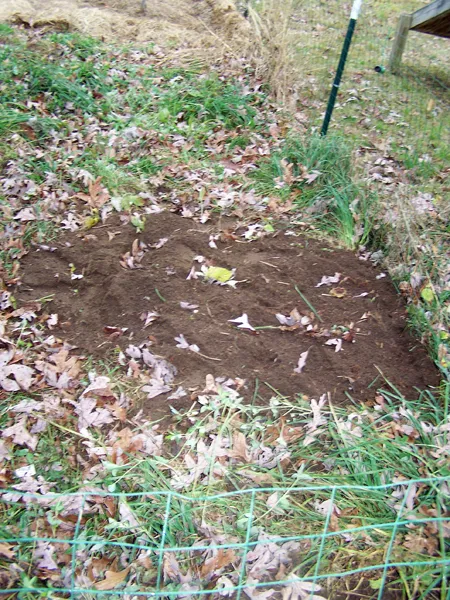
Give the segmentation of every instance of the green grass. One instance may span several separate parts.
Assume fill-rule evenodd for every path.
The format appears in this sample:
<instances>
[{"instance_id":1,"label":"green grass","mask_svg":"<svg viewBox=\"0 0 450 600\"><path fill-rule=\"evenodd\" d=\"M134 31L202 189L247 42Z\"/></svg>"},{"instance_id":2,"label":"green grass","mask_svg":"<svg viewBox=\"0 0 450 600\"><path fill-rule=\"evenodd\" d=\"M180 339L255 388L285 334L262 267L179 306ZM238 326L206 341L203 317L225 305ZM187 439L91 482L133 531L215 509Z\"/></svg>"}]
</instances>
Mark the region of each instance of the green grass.
<instances>
[{"instance_id":1,"label":"green grass","mask_svg":"<svg viewBox=\"0 0 450 600\"><path fill-rule=\"evenodd\" d=\"M173 163L193 163L210 158L204 144L213 132L223 128L231 133L234 129L255 130L261 126L257 112L265 102L265 95L258 93L244 94L241 83L222 79L214 73L203 74L194 64L188 69L165 67L156 70L153 63L151 46L143 63L133 64L131 48L113 48L76 33L48 33L30 41L27 35L5 26L0 32L0 142L1 155L0 164L7 177L29 179L42 186L50 174L55 174L60 186L66 186L75 192L86 192L86 187L75 174L81 169L100 179L111 195L125 198L123 204L136 211L136 203L126 203L126 198L149 191L149 180ZM46 231L55 215L44 215L45 205L39 201L34 204L40 223L25 225L24 241L42 241L41 229ZM174 156L171 147L174 134L185 137L189 148ZM2 258L9 274L18 252L12 247L2 251ZM136 138L126 132L137 127L147 135ZM69 138L82 148L82 152L72 151L66 143ZM119 137L118 152L110 150L110 139ZM9 218L2 226L7 228L17 224ZM169 183L173 187L182 184L173 176ZM24 206L15 202L14 209L18 210ZM9 203L7 194L1 201Z\"/></svg>"},{"instance_id":2,"label":"green grass","mask_svg":"<svg viewBox=\"0 0 450 600\"><path fill-rule=\"evenodd\" d=\"M252 107L252 102L259 102L255 95L244 96L241 89L234 85L222 81L217 77L211 75L207 77L200 77L194 86L191 81L188 87L183 80L179 81L173 80L169 90L160 96L158 106L161 120L166 116L176 117L182 112L182 118L190 128L198 121L202 121L206 125L222 124L229 129L233 129L239 126L255 126L256 110Z\"/></svg>"},{"instance_id":3,"label":"green grass","mask_svg":"<svg viewBox=\"0 0 450 600\"><path fill-rule=\"evenodd\" d=\"M9 84L0 86L0 138L14 131L22 132L24 125L31 126L35 133L35 144L43 143L44 134L52 130L64 130L66 121L74 111L82 118L81 129L87 128L89 117L101 120L105 129L120 132L134 126L159 132L161 139L175 134L187 137L193 150L184 154L185 159L206 157L204 143L214 130L221 128L232 131L237 128L258 129L261 125L256 111L265 103L265 96L260 93L244 94L240 83L223 80L215 74L202 74L197 69L165 68L156 71L148 54L148 64L136 65L128 61L128 50L111 50L97 41L77 34L53 34L41 37L36 43L30 44L22 37L7 37L1 47L0 78ZM138 157L134 153L125 157L130 163L130 169L113 157L105 160L104 150L109 138L99 136L95 144L88 144L83 157L74 159L74 164L104 178L105 185L110 185L114 193L140 191L142 186L138 179L154 175L161 169L157 162L149 158L148 145L143 139ZM48 156L45 161L41 160L28 167L39 183L42 179L41 167L54 172L59 157ZM30 101L37 104L30 107Z\"/></svg>"},{"instance_id":4,"label":"green grass","mask_svg":"<svg viewBox=\"0 0 450 600\"><path fill-rule=\"evenodd\" d=\"M445 385L440 394L423 393L416 401L409 401L385 384L383 394L386 404L383 412L356 406L352 418L346 409L328 406L321 410L326 422L312 444L305 447L298 441L286 444L292 456L288 464L270 469L228 460L226 477L202 477L180 489L192 499L173 497L168 508L166 492L174 492L172 476L180 481L191 472L182 459L188 451L193 458L201 456L199 441L210 442L210 430L228 440L231 448L237 428L244 433L249 448L272 447L276 442L264 442L268 431L282 431L280 417L285 419L284 427L301 427L311 420L311 409L302 397L292 402L274 397L270 407L258 408L243 404L241 399L222 394L198 411L179 416L180 425L167 434L163 456L145 457L131 454L124 465L115 465L104 458L102 470L90 485L110 490L112 505L126 507L135 520L134 525L98 510L85 524L79 538L87 555L112 559L124 552L130 554L129 562L137 559L139 547L158 548L163 537L168 547L201 547L204 534L198 528L213 525L221 543L241 544L245 542L250 511L253 516L249 539L250 548L255 547L260 532L282 540L288 536L311 536L296 564L295 573L302 578L355 568L354 552L358 552L358 567L368 569L366 577L375 587L380 584L382 572L369 569L372 565L383 564L396 518L395 505L403 502L391 496L392 489L381 487L399 479L408 480L450 476L449 465L432 457L438 440L431 428L446 423L449 417L449 387ZM389 568L385 590L412 587L414 580L419 581L414 598L440 600L448 592L444 568L419 565L421 561L431 562L426 552L413 555L403 545L410 535L426 539L428 522L420 523L413 529L408 528L407 509L397 529L395 545L390 556L391 562L410 562L409 566ZM48 479L63 487L79 480L80 474L71 467L70 444L58 440L57 429L51 425L33 455L27 450L16 452L17 461L26 460ZM61 536L61 506L56 505L51 510L35 507L29 512L18 504L2 520L1 536L8 539L15 530L25 536L36 519L42 523L42 537L46 537L46 521L53 524L52 538ZM331 535L321 547L319 542L326 518L318 512L317 505L329 500L332 488L336 490L333 502L340 509L339 530L347 530L349 538L343 545L341 535ZM443 499L440 485L427 482L423 484L411 510L418 519L433 512ZM249 470L272 481L267 491L256 491L255 502L251 509L250 494L229 494L252 485L244 474ZM189 568L195 572L203 563L199 552L181 551L174 553L185 574ZM137 570L135 584L155 587L158 561L156 555L148 572ZM447 540L443 537L436 550L435 558L448 556ZM273 491L282 488L278 504L272 508L266 504ZM22 543L22 561L31 560L32 545ZM412 428L414 435L393 432L393 424ZM341 579L328 581L329 592L342 590ZM213 450L207 454L211 472L217 459ZM98 433L94 445L101 447L105 442ZM56 461L62 470L51 471ZM166 591L179 589L171 583ZM348 430L342 426L352 422Z\"/></svg>"},{"instance_id":5,"label":"green grass","mask_svg":"<svg viewBox=\"0 0 450 600\"><path fill-rule=\"evenodd\" d=\"M302 217L307 216L319 230L338 239L347 247L353 248L360 243L365 243L370 233L369 208L373 198L368 190L356 182L351 160L351 149L342 137L336 136L323 137L311 136L308 140L295 137L289 139L267 160L259 162L258 167L252 174L255 189L261 194L280 197L284 202L291 200ZM285 178L286 165L292 165L293 182L289 184L289 174ZM310 184L307 180L308 174L319 174ZM355 219L356 214L360 215Z\"/></svg>"}]
</instances>

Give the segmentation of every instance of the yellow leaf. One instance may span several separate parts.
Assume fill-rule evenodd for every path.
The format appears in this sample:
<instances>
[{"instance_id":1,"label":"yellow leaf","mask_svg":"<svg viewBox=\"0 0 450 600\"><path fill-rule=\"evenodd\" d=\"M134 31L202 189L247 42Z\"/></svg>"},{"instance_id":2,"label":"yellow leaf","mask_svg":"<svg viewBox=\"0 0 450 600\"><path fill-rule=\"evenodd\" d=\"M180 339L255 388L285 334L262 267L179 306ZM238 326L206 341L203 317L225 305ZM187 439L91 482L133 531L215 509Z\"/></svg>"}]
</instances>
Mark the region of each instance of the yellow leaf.
<instances>
[{"instance_id":1,"label":"yellow leaf","mask_svg":"<svg viewBox=\"0 0 450 600\"><path fill-rule=\"evenodd\" d=\"M99 217L94 215L95 216L90 216L85 218L84 223L84 228L86 229L90 229L93 227L98 223L100 219Z\"/></svg>"},{"instance_id":2,"label":"yellow leaf","mask_svg":"<svg viewBox=\"0 0 450 600\"><path fill-rule=\"evenodd\" d=\"M345 297L347 293L346 289L341 287L335 287L337 288L332 288L330 291L330 295L334 297L339 298L341 299Z\"/></svg>"},{"instance_id":3,"label":"yellow leaf","mask_svg":"<svg viewBox=\"0 0 450 600\"><path fill-rule=\"evenodd\" d=\"M421 297L428 303L432 303L435 298L435 294L433 289L431 285L428 285L423 288L421 292Z\"/></svg>"},{"instance_id":4,"label":"yellow leaf","mask_svg":"<svg viewBox=\"0 0 450 600\"><path fill-rule=\"evenodd\" d=\"M209 267L205 273L206 278L223 283L225 283L231 279L233 275L233 272L225 268L217 267Z\"/></svg>"},{"instance_id":5,"label":"yellow leaf","mask_svg":"<svg viewBox=\"0 0 450 600\"><path fill-rule=\"evenodd\" d=\"M113 571L105 571L105 578L101 581L95 584L95 589L103 591L114 589L114 588L125 580L129 572L131 567L127 567L125 570L117 572Z\"/></svg>"}]
</instances>

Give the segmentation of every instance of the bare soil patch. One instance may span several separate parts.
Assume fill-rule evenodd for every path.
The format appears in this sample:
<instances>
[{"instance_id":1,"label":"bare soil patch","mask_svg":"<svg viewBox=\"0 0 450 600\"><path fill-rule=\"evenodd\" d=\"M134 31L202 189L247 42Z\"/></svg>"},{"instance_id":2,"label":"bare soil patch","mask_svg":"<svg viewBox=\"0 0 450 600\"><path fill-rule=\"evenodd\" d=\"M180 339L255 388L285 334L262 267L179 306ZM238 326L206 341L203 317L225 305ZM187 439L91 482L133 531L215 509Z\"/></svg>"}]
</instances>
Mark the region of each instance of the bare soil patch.
<instances>
[{"instance_id":1,"label":"bare soil patch","mask_svg":"<svg viewBox=\"0 0 450 600\"><path fill-rule=\"evenodd\" d=\"M17 294L21 304L53 294L53 300L48 306L48 313L57 313L59 321L53 332L86 353L98 358L116 356L117 349L151 340L152 351L173 363L179 371L175 383L187 389L203 389L206 375L246 379L247 397L259 381L259 393L263 398L273 394L266 383L288 397L301 393L313 397L329 392L335 401L345 402L348 394L358 401L372 399L378 387L386 386L380 372L404 394L416 395L413 388L438 384L438 375L424 349L405 330L405 312L402 302L387 277L377 278L379 271L348 252L330 248L304 237L296 237L279 232L251 242L234 241L228 234L216 249L209 247L209 235L220 230L219 226L203 226L169 212L149 216L143 233L137 235L134 227L111 218L106 226L94 229L87 235L71 234L59 240L54 251L32 251L23 261L22 284ZM207 283L202 278L186 280L196 255L204 255L211 265L236 269L237 288ZM275 313L287 315L295 308L303 315L312 318L313 331L302 327L288 332L278 329L240 330L228 321L247 313L252 327L279 326ZM156 244L160 238L169 238L163 247L146 251L139 269L122 268L121 259L137 238L149 246ZM177 348L175 338L182 333L190 344L197 344L202 354L221 360L211 360L187 349ZM340 282L336 285L316 287L324 276L331 276L341 272ZM141 314L150 311L158 312L160 317L145 329ZM303 373L295 373L300 354L310 350ZM295 290L296 285L316 310L322 321L317 318ZM325 343L336 336L342 338L342 351ZM116 338L106 327L128 328L122 336ZM180 302L198 304L198 312L181 309ZM336 325L346 327L351 334L336 333ZM71 279L71 272L84 275L79 279ZM156 408L163 396L151 401ZM188 395L177 404L191 402Z\"/></svg>"}]
</instances>

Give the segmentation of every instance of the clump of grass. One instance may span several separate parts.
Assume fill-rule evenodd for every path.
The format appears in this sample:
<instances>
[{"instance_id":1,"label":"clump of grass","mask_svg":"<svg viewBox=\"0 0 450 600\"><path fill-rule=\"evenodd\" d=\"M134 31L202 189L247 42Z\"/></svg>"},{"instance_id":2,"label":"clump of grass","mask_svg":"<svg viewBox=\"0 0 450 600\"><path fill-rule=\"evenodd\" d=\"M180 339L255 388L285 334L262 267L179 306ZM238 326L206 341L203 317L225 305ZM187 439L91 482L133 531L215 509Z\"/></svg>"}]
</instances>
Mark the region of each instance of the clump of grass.
<instances>
[{"instance_id":1,"label":"clump of grass","mask_svg":"<svg viewBox=\"0 0 450 600\"><path fill-rule=\"evenodd\" d=\"M198 78L196 81L182 79L177 81L177 78L173 79L169 88L158 99L158 107L161 120L179 115L189 126L199 121L208 126L222 125L229 129L233 129L242 126L255 126L256 109L252 106L253 101L259 103L260 99L253 95L244 96L241 89L234 84L221 81L217 76L211 75Z\"/></svg>"},{"instance_id":2,"label":"clump of grass","mask_svg":"<svg viewBox=\"0 0 450 600\"><path fill-rule=\"evenodd\" d=\"M356 181L352 166L351 149L342 138L335 136L322 137L312 136L308 138L290 137L269 159L258 164L258 168L252 174L255 189L262 194L280 197L284 201L292 201L303 218L309 218L319 230L339 238L345 246L352 248L359 243L364 243L369 236L371 227L368 208L373 199L366 189ZM313 176L311 182L307 181L309 174Z\"/></svg>"}]
</instances>

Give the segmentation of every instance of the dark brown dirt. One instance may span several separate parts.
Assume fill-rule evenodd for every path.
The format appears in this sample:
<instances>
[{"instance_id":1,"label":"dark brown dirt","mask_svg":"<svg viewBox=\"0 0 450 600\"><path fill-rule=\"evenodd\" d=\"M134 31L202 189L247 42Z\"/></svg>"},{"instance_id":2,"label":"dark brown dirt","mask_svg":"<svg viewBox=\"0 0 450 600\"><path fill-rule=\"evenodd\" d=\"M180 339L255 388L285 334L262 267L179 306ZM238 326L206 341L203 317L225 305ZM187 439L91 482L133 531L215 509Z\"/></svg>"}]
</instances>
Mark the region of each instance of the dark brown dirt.
<instances>
[{"instance_id":1,"label":"dark brown dirt","mask_svg":"<svg viewBox=\"0 0 450 600\"><path fill-rule=\"evenodd\" d=\"M208 247L209 233L218 231L217 226L202 226L169 212L148 216L145 231L138 236L134 227L109 219L107 226L93 228L87 237L71 234L59 240L55 252L32 251L23 261L23 282L17 296L23 302L55 294L47 311L59 314L59 327L52 332L96 357L111 356L114 348L142 342L150 336L156 342L152 350L175 364L178 370L177 383L188 389L196 386L203 389L206 374L246 379L249 391L243 394L249 398L258 380L260 394L266 398L272 393L265 383L289 397L302 393L314 398L329 391L336 402L345 402L347 392L357 401L372 399L377 388L387 387L380 372L404 394L417 395L415 389L438 384L438 375L424 348L405 331L406 317L403 303L388 278L376 279L380 271L361 261L350 252L333 249L303 237L286 236L282 231L248 243L227 239L215 249ZM336 353L334 347L325 345L327 337L314 337L304 331L260 330L256 333L240 330L227 321L247 312L252 326L278 326L275 313L287 314L296 307L302 315L312 313L295 290L296 284L324 321L313 320L322 330L338 325L353 326L354 343L344 342L342 351ZM195 255L204 255L217 266L237 269L236 280L247 280L234 289L207 283L201 279L186 280ZM144 256L141 269L130 270L121 267L120 260L136 238L153 245L163 236L170 239L161 249L150 249ZM321 277L342 273L338 287L346 290L345 298L330 296L331 287L316 287ZM209 360L187 350L177 348L174 338L181 334L192 344L197 344L204 355L219 358L221 362ZM145 330L140 317L142 312L156 310L162 316ZM105 326L128 327L127 334L111 341L104 330ZM294 373L300 354L310 349L304 373ZM195 314L180 308L180 301L199 304L199 311ZM71 281L70 264L85 277ZM110 242L108 232L120 232ZM164 396L151 400L159 406ZM366 297L355 297L367 291Z\"/></svg>"}]
</instances>

